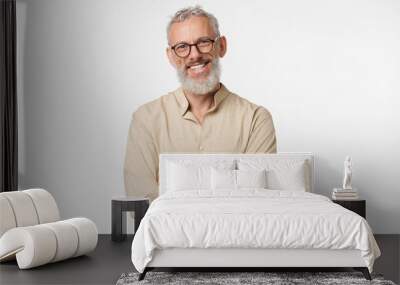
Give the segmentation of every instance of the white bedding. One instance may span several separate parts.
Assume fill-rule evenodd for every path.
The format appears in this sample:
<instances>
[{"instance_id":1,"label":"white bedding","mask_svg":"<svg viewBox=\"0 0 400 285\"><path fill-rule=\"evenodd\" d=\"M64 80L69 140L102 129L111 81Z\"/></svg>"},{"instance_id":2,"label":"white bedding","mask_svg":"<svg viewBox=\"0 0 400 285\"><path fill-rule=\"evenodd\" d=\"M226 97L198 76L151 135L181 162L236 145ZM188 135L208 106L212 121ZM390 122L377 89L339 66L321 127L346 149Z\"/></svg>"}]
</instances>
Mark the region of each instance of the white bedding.
<instances>
[{"instance_id":1,"label":"white bedding","mask_svg":"<svg viewBox=\"0 0 400 285\"><path fill-rule=\"evenodd\" d=\"M152 258L154 249L175 248L290 248L315 249L359 249L371 273L374 261L381 254L368 223L360 216L332 202L326 197L308 192L269 190L253 188L238 191L220 190L216 192L204 190L191 190L167 193L154 200L142 221L132 242L132 261L136 269L141 273Z\"/></svg>"}]
</instances>

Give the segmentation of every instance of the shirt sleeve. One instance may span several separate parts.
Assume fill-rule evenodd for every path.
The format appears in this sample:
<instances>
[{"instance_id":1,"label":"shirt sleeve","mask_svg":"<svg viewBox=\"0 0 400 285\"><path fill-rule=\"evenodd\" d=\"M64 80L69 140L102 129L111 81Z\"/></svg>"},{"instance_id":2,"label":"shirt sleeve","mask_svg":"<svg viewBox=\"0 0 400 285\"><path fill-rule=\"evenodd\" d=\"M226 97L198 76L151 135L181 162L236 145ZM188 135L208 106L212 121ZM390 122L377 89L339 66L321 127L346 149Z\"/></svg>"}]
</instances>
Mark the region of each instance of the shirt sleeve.
<instances>
[{"instance_id":1,"label":"shirt sleeve","mask_svg":"<svg viewBox=\"0 0 400 285\"><path fill-rule=\"evenodd\" d=\"M259 107L255 112L252 123L251 132L245 153L277 153L277 145L274 125L273 122L272 117L268 110L263 107Z\"/></svg>"},{"instance_id":2,"label":"shirt sleeve","mask_svg":"<svg viewBox=\"0 0 400 285\"><path fill-rule=\"evenodd\" d=\"M128 196L136 196L148 198L152 201L158 197L158 156L154 141L148 129L138 112L132 114L132 119L130 124L126 148L124 167L124 177L125 191Z\"/></svg>"}]
</instances>

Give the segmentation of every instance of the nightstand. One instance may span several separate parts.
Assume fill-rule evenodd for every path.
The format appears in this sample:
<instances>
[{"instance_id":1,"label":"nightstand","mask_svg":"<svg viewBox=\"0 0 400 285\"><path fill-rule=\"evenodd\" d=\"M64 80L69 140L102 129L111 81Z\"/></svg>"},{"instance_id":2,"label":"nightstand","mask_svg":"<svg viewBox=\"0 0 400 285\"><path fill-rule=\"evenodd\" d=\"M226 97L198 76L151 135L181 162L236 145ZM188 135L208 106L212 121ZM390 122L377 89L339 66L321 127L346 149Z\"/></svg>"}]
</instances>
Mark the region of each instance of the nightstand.
<instances>
[{"instance_id":1,"label":"nightstand","mask_svg":"<svg viewBox=\"0 0 400 285\"><path fill-rule=\"evenodd\" d=\"M126 216L125 212L131 211L135 212L134 223L134 228L135 232L136 232L142 219L144 216L149 206L149 199L140 197L116 197L112 199L112 220L111 218L112 225L112 231L111 235L112 241L122 241L126 239Z\"/></svg>"},{"instance_id":2,"label":"nightstand","mask_svg":"<svg viewBox=\"0 0 400 285\"><path fill-rule=\"evenodd\" d=\"M366 200L362 200L358 199L356 200L332 200L333 202L338 204L347 209L352 211L356 213L364 218L366 218Z\"/></svg>"}]
</instances>

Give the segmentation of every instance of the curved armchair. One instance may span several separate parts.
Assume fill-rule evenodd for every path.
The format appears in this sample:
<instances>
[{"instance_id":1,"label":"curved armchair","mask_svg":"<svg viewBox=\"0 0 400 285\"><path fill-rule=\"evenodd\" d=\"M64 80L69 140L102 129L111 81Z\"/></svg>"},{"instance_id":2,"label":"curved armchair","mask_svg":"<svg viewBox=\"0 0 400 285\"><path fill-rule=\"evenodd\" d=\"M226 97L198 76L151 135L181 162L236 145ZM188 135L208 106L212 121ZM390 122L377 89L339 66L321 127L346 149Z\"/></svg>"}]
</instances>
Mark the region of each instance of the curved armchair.
<instances>
[{"instance_id":1,"label":"curved armchair","mask_svg":"<svg viewBox=\"0 0 400 285\"><path fill-rule=\"evenodd\" d=\"M43 189L28 189L30 190L7 192L0 193L0 262L16 259L20 269L26 269L61 260L82 255L94 250L97 244L98 233L96 225L90 220L86 218L76 218L60 221L59 211L56 202L50 193Z\"/></svg>"}]
</instances>

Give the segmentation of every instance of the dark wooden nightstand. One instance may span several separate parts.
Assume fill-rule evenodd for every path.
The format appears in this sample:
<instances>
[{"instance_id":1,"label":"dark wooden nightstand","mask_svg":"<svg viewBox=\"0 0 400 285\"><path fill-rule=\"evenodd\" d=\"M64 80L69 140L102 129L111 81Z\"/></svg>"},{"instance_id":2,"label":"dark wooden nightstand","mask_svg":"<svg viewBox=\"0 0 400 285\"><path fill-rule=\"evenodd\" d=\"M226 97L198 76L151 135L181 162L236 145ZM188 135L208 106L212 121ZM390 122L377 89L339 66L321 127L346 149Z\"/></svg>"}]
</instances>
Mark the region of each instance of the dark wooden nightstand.
<instances>
[{"instance_id":1,"label":"dark wooden nightstand","mask_svg":"<svg viewBox=\"0 0 400 285\"><path fill-rule=\"evenodd\" d=\"M134 224L135 232L136 232L142 219L144 216L149 206L149 198L133 197L116 197L112 199L112 232L111 236L113 241L122 241L126 239L126 216L124 212L131 211L135 212Z\"/></svg>"},{"instance_id":2,"label":"dark wooden nightstand","mask_svg":"<svg viewBox=\"0 0 400 285\"><path fill-rule=\"evenodd\" d=\"M364 218L366 218L366 200L362 200L358 199L359 200L332 200L333 202L338 204L347 209L352 211L356 213Z\"/></svg>"}]
</instances>

